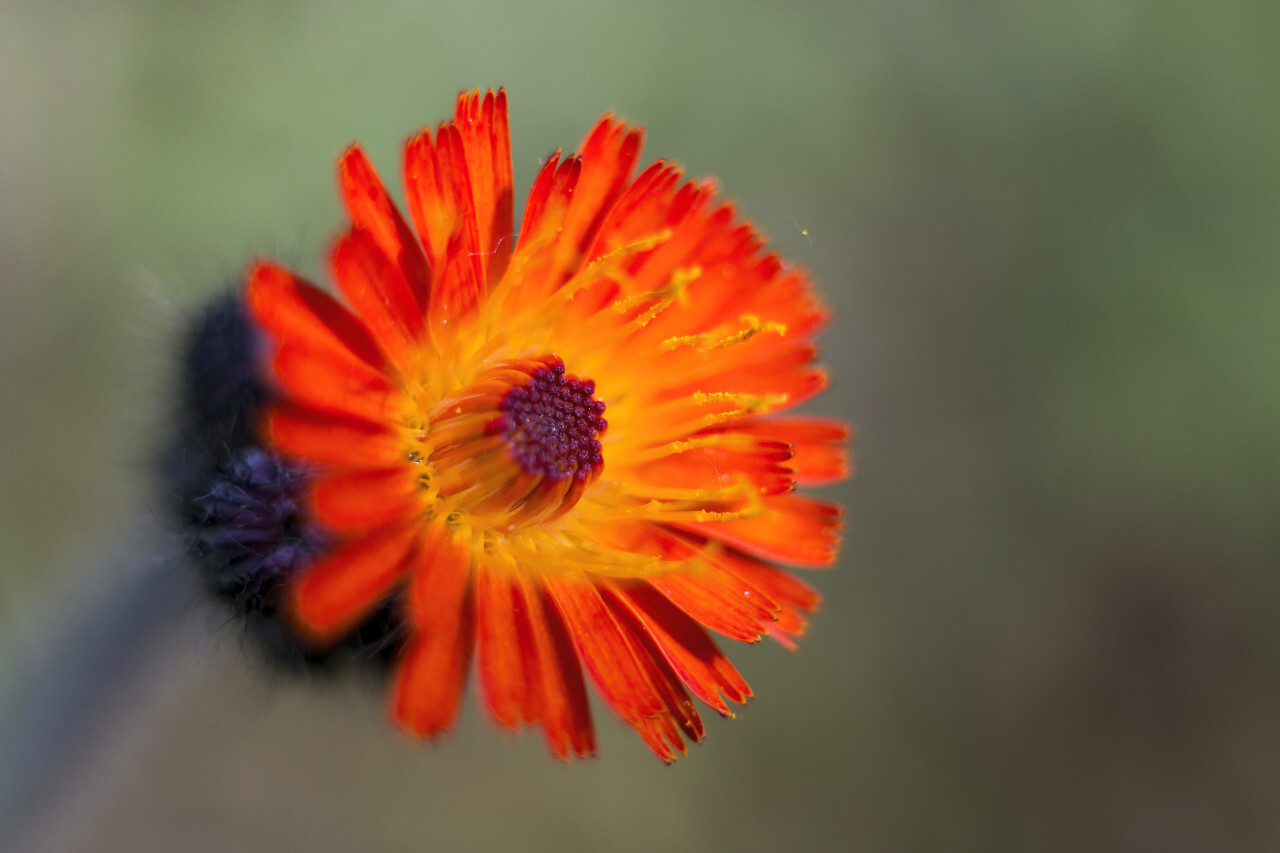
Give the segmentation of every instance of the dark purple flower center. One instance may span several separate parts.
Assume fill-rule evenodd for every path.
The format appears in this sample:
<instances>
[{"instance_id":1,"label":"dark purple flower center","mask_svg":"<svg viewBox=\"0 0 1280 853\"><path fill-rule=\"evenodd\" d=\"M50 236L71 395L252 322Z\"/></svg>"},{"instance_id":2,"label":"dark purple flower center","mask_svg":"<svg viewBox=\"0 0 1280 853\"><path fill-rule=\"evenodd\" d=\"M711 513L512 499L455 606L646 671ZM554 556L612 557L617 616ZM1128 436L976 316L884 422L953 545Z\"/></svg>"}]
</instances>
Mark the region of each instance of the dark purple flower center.
<instances>
[{"instance_id":1,"label":"dark purple flower center","mask_svg":"<svg viewBox=\"0 0 1280 853\"><path fill-rule=\"evenodd\" d=\"M500 406L514 457L527 473L558 481L571 477L586 479L603 466L601 444L597 437L605 431L608 422L602 417L606 403L594 398L595 381L567 375L563 363L558 362L532 374L529 384L514 387L505 394Z\"/></svg>"}]
</instances>

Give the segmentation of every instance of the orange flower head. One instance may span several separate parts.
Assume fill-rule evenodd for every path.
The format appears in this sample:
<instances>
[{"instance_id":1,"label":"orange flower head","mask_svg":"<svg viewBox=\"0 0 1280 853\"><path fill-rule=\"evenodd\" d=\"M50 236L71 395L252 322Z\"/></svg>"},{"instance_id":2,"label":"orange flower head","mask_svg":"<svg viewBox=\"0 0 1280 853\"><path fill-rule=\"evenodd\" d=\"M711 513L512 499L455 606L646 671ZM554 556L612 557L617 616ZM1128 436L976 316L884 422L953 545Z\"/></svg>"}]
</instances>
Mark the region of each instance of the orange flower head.
<instances>
[{"instance_id":1,"label":"orange flower head","mask_svg":"<svg viewBox=\"0 0 1280 853\"><path fill-rule=\"evenodd\" d=\"M506 94L461 94L454 119L407 142L403 165L409 225L358 145L341 156L338 174L351 225L335 242L330 259L341 302L272 262L260 262L248 275L251 310L272 341L271 372L281 394L265 424L269 443L314 471L307 511L337 542L301 574L288 593L292 619L317 644L338 638L395 594L410 636L395 676L390 713L405 730L428 738L450 729L474 651L486 708L502 727L541 726L556 757L586 756L596 749L582 669L607 703L666 762L705 734L690 693L724 716L752 692L707 631L749 643L768 635L791 648L820 597L777 563L824 567L835 560L840 508L793 491L847 476L847 426L808 416L778 416L826 387L812 340L827 317L804 275L781 262L706 181L684 181L678 168L659 160L635 176L643 132L606 115L575 155L548 159L532 186L519 231L515 232Z\"/></svg>"}]
</instances>

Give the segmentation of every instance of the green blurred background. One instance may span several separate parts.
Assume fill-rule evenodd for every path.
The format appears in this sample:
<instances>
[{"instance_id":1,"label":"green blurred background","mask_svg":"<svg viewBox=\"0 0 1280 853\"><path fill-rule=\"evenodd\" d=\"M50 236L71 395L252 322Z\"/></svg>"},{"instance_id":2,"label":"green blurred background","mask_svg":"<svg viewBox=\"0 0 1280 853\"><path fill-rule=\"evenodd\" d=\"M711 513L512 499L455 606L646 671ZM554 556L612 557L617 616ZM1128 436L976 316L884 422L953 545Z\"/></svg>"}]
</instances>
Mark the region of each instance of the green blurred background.
<instances>
[{"instance_id":1,"label":"green blurred background","mask_svg":"<svg viewBox=\"0 0 1280 853\"><path fill-rule=\"evenodd\" d=\"M1271 2L873 2L644 4L388 3L4 3L0 8L0 744L10 750L0 832L30 850L1280 850L1280 221L1280 7ZM332 185L335 154L357 137L390 178L407 135L450 114L459 89L508 87L518 195L552 148L572 148L605 109L647 125L649 157L673 157L695 175L711 174L792 260L810 269L837 316L823 343L835 387L813 407L858 425L858 478L830 492L849 508L843 561L812 579L827 599L798 655L768 645L733 652L758 695L735 721L710 720L709 741L668 769L600 708L601 758L569 767L551 761L538 737L499 734L470 699L457 734L435 748L413 744L384 727L379 692L348 680L319 684L266 673L226 624L181 596L146 598L153 579L181 572L150 466L161 441L181 318L263 252L317 275L323 247L342 221Z\"/></svg>"}]
</instances>

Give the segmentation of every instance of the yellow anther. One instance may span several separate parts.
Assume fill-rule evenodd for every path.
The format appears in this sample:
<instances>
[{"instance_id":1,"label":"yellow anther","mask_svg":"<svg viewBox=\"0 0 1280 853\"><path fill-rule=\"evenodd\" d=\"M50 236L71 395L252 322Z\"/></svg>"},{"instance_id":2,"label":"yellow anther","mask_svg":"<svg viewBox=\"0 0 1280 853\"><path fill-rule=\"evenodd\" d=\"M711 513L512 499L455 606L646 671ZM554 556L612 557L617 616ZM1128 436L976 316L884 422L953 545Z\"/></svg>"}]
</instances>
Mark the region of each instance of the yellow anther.
<instances>
[{"instance_id":1,"label":"yellow anther","mask_svg":"<svg viewBox=\"0 0 1280 853\"><path fill-rule=\"evenodd\" d=\"M656 300L647 310L635 319L636 325L644 327L674 302L686 305L688 285L700 277L703 271L701 267L691 267L677 270L673 273L667 286L655 291L651 291L616 301L611 307L617 313L623 313L637 305Z\"/></svg>"},{"instance_id":2,"label":"yellow anther","mask_svg":"<svg viewBox=\"0 0 1280 853\"><path fill-rule=\"evenodd\" d=\"M765 413L785 404L790 398L790 394L784 393L759 395L736 392L704 392L698 391L691 396L696 405L704 405L720 402L727 402L735 405L734 409L724 412L713 413L707 417L709 423L721 422L749 415Z\"/></svg>"},{"instance_id":3,"label":"yellow anther","mask_svg":"<svg viewBox=\"0 0 1280 853\"><path fill-rule=\"evenodd\" d=\"M725 512L721 512L701 510L696 515L696 521L700 523L711 522L720 522L740 519L748 515L748 511Z\"/></svg>"},{"instance_id":4,"label":"yellow anther","mask_svg":"<svg viewBox=\"0 0 1280 853\"><path fill-rule=\"evenodd\" d=\"M734 333L717 337L715 333L702 333L695 335L674 336L663 341L661 345L663 350L669 350L684 346L693 346L705 351L712 351L748 341L762 332L773 332L784 336L787 328L785 324L769 321L763 322L755 315L741 315L740 320L745 323L746 327Z\"/></svg>"}]
</instances>

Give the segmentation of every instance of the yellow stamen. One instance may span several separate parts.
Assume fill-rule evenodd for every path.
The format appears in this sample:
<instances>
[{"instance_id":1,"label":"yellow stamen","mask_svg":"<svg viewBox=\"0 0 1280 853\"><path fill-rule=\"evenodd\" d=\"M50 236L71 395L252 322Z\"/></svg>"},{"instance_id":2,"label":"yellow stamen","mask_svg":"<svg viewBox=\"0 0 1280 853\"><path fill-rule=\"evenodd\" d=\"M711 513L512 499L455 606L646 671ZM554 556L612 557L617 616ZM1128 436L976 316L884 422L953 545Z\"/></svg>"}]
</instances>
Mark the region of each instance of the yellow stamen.
<instances>
[{"instance_id":1,"label":"yellow stamen","mask_svg":"<svg viewBox=\"0 0 1280 853\"><path fill-rule=\"evenodd\" d=\"M714 413L707 416L708 423L713 423L740 418L749 415L765 413L785 404L791 398L788 393L765 394L752 394L736 392L707 392L697 391L691 396L695 404L702 405L719 402L728 402L738 407L729 411Z\"/></svg>"},{"instance_id":2,"label":"yellow stamen","mask_svg":"<svg viewBox=\"0 0 1280 853\"><path fill-rule=\"evenodd\" d=\"M774 332L781 336L785 335L787 328L785 324L771 321L763 322L755 315L742 315L739 319L748 325L739 331L728 335L717 337L715 333L702 333L694 335L675 336L662 341L661 348L668 351L683 346L691 346L703 351L713 351L729 347L735 344L746 342L762 332Z\"/></svg>"},{"instance_id":3,"label":"yellow stamen","mask_svg":"<svg viewBox=\"0 0 1280 853\"><path fill-rule=\"evenodd\" d=\"M641 327L645 326L671 305L678 302L682 305L687 304L687 287L701 276L703 272L701 266L677 269L672 275L668 284L663 288L634 295L615 301L612 306L613 311L620 314L647 302L657 300L647 310L635 318L634 322Z\"/></svg>"}]
</instances>

